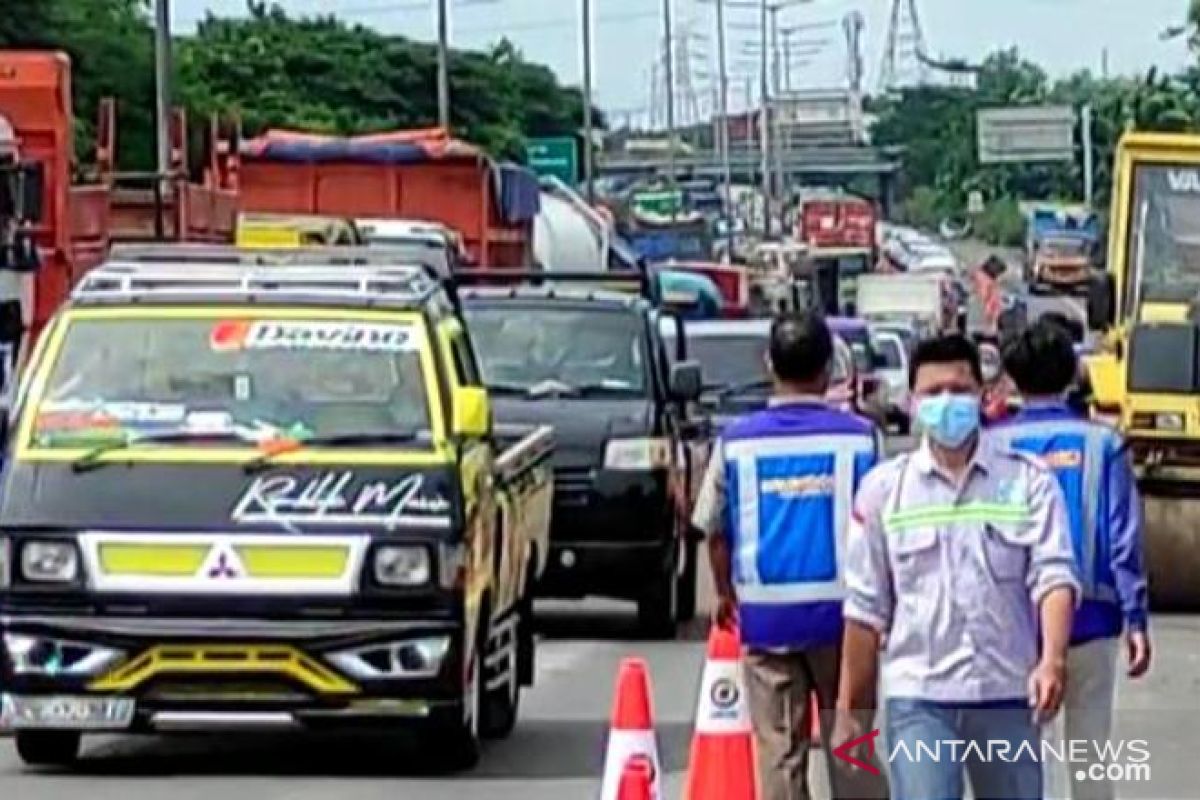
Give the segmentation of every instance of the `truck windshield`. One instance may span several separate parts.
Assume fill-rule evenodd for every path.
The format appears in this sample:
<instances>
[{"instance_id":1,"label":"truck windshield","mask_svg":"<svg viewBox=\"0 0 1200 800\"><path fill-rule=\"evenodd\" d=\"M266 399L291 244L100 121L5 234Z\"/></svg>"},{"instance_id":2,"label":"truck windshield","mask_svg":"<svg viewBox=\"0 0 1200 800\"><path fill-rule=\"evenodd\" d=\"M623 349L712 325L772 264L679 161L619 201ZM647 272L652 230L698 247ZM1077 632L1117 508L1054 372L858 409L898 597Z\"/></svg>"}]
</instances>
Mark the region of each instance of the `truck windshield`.
<instances>
[{"instance_id":1,"label":"truck windshield","mask_svg":"<svg viewBox=\"0 0 1200 800\"><path fill-rule=\"evenodd\" d=\"M770 380L763 360L768 344L765 335L723 335L719 336L691 336L688 341L689 355L701 363L705 388L711 390L721 390L733 387L750 386L756 382ZM831 382L836 383L847 380L849 376L849 366L843 358L835 356ZM759 390L764 394L770 390L770 385L762 385Z\"/></svg>"},{"instance_id":2,"label":"truck windshield","mask_svg":"<svg viewBox=\"0 0 1200 800\"><path fill-rule=\"evenodd\" d=\"M1056 257L1063 258L1070 257L1074 258L1086 256L1088 252L1088 245L1082 238L1061 238L1045 240L1039 247L1040 252L1049 257Z\"/></svg>"},{"instance_id":3,"label":"truck windshield","mask_svg":"<svg viewBox=\"0 0 1200 800\"><path fill-rule=\"evenodd\" d=\"M72 448L159 438L187 447L228 446L230 441L258 442L281 438L303 441L365 434L429 439L430 419L420 354L423 337L420 327L406 323L294 317L229 318L214 317L82 318L67 321L60 347L53 353L43 391L32 399L31 448Z\"/></svg>"},{"instance_id":4,"label":"truck windshield","mask_svg":"<svg viewBox=\"0 0 1200 800\"><path fill-rule=\"evenodd\" d=\"M467 317L485 381L493 390L538 393L540 387L558 386L563 392L641 394L647 390L647 359L640 317L623 311L599 309L502 304L467 308Z\"/></svg>"},{"instance_id":5,"label":"truck windshield","mask_svg":"<svg viewBox=\"0 0 1200 800\"><path fill-rule=\"evenodd\" d=\"M1200 168L1195 165L1142 165L1135 166L1127 245L1126 298L1129 303L1136 299L1180 302L1192 300L1200 293Z\"/></svg>"},{"instance_id":6,"label":"truck windshield","mask_svg":"<svg viewBox=\"0 0 1200 800\"><path fill-rule=\"evenodd\" d=\"M874 337L872 342L876 355L882 368L888 370L898 370L904 367L902 351L899 339L889 336Z\"/></svg>"}]
</instances>

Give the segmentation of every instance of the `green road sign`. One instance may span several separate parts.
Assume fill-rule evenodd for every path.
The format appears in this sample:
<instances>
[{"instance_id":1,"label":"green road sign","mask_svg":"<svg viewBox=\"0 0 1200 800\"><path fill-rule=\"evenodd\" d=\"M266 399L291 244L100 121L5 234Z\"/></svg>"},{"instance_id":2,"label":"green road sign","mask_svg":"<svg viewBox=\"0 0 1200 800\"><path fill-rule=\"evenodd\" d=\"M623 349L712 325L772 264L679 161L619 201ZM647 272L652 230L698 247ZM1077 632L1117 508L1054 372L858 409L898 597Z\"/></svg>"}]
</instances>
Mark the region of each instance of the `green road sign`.
<instances>
[{"instance_id":1,"label":"green road sign","mask_svg":"<svg viewBox=\"0 0 1200 800\"><path fill-rule=\"evenodd\" d=\"M575 185L579 179L579 161L578 144L574 137L565 136L530 139L526 147L527 163L532 170L540 176L553 176L569 185Z\"/></svg>"},{"instance_id":2,"label":"green road sign","mask_svg":"<svg viewBox=\"0 0 1200 800\"><path fill-rule=\"evenodd\" d=\"M666 217L680 214L683 209L683 193L679 191L664 190L666 191L649 191L634 193L632 203L635 213L645 216L653 216Z\"/></svg>"}]
</instances>

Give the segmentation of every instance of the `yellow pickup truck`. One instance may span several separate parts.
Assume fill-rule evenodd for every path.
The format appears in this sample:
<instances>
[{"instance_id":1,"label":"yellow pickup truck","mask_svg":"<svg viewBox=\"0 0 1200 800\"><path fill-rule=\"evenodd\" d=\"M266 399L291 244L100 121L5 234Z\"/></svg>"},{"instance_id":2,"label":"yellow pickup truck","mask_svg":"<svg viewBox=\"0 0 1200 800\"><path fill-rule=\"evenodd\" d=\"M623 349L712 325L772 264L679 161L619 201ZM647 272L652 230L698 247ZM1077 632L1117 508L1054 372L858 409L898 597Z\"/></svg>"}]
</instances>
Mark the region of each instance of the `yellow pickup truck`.
<instances>
[{"instance_id":1,"label":"yellow pickup truck","mask_svg":"<svg viewBox=\"0 0 1200 800\"><path fill-rule=\"evenodd\" d=\"M532 590L546 563L552 493L552 431L542 426L495 430L471 343L452 295L423 268L331 263L321 253L296 250L292 262L260 266L246 250L213 264L161 250L114 258L88 275L45 332L27 370L12 414L0 498L0 725L15 732L17 750L27 764L71 764L85 732L213 731L314 726L428 728L438 756L459 768L475 763L481 737L504 736L514 728L521 686L533 680Z\"/></svg>"}]
</instances>

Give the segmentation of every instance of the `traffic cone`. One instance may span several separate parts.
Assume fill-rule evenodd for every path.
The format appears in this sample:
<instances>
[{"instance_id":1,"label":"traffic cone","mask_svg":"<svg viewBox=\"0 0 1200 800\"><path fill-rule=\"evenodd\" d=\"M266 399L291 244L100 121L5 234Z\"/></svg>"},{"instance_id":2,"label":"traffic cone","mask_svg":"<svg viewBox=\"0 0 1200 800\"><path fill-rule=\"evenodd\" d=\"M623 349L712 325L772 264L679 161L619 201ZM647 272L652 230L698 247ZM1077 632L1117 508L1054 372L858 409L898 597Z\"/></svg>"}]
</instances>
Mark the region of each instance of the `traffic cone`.
<instances>
[{"instance_id":1,"label":"traffic cone","mask_svg":"<svg viewBox=\"0 0 1200 800\"><path fill-rule=\"evenodd\" d=\"M641 755L651 766L651 798L661 798L660 770L656 737L653 728L653 716L647 664L641 659L629 658L622 661L619 669L605 763L601 795L601 800L619 800L623 772L630 759Z\"/></svg>"},{"instance_id":2,"label":"traffic cone","mask_svg":"<svg viewBox=\"0 0 1200 800\"><path fill-rule=\"evenodd\" d=\"M752 731L741 664L740 641L738 633L714 625L710 633L698 704L697 717L684 796L684 800L753 800L757 797Z\"/></svg>"},{"instance_id":3,"label":"traffic cone","mask_svg":"<svg viewBox=\"0 0 1200 800\"><path fill-rule=\"evenodd\" d=\"M640 755L636 755L628 760L622 773L618 791L618 800L654 800L653 787L655 771L653 765L647 757Z\"/></svg>"}]
</instances>

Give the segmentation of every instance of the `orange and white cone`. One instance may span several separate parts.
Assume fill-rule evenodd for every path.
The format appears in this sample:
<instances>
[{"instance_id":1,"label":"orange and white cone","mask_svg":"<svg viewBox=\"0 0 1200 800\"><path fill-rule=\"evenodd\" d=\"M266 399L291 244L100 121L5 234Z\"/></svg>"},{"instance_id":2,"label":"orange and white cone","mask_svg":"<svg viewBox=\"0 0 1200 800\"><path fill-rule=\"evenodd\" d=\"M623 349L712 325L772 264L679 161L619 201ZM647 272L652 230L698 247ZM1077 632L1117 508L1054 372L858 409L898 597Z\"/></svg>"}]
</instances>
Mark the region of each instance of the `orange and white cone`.
<instances>
[{"instance_id":1,"label":"orange and white cone","mask_svg":"<svg viewBox=\"0 0 1200 800\"><path fill-rule=\"evenodd\" d=\"M627 762L623 771L618 790L618 800L654 800L653 787L655 772L653 764L645 756L636 755Z\"/></svg>"},{"instance_id":2,"label":"orange and white cone","mask_svg":"<svg viewBox=\"0 0 1200 800\"><path fill-rule=\"evenodd\" d=\"M648 671L646 663L642 659L630 658L622 661L618 675L601 792L601 800L621 800L619 792L623 773L631 758L642 756L649 762L651 773L651 800L661 797L660 765L656 737L653 727L653 715Z\"/></svg>"},{"instance_id":3,"label":"orange and white cone","mask_svg":"<svg viewBox=\"0 0 1200 800\"><path fill-rule=\"evenodd\" d=\"M752 730L742 669L739 637L736 631L713 626L708 643L708 651L701 684L696 723L684 796L684 800L755 800L757 795Z\"/></svg>"}]
</instances>

